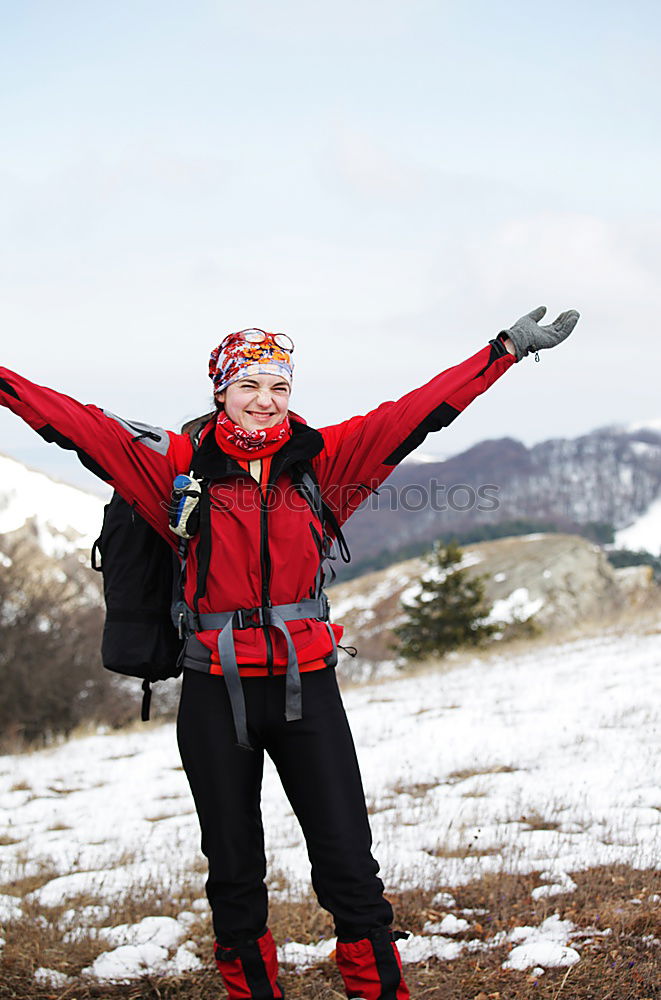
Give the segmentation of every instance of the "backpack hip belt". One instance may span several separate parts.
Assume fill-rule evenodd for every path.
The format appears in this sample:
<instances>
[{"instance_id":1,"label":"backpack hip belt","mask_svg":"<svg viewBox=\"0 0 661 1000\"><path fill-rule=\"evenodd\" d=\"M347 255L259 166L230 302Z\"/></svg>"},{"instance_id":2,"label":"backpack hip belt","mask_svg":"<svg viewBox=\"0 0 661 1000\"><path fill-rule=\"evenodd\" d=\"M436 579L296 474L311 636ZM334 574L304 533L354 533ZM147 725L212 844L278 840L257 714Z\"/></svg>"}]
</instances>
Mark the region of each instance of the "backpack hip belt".
<instances>
[{"instance_id":1,"label":"backpack hip belt","mask_svg":"<svg viewBox=\"0 0 661 1000\"><path fill-rule=\"evenodd\" d=\"M231 620L233 629L241 630L276 624L272 619L274 614L284 621L302 620L308 618L328 621L330 606L327 595L323 591L319 598L309 598L293 603L264 607L260 606L248 609L238 609L234 611L211 613L197 613L185 604L178 605L175 609L175 622L183 637L194 632L224 629Z\"/></svg>"},{"instance_id":2,"label":"backpack hip belt","mask_svg":"<svg viewBox=\"0 0 661 1000\"><path fill-rule=\"evenodd\" d=\"M312 619L324 621L332 641L334 656L338 655L334 633L329 623L329 601L324 592L317 598L305 599L294 603L207 614L196 613L185 604L178 604L175 609L176 622L182 635L190 636L196 632L219 629L218 652L228 693L238 744L245 749L252 749L248 736L246 709L234 644L233 629L241 630L269 625L278 629L284 635L288 652L286 680L285 715L287 722L302 719L301 681L295 646L285 623L289 621Z\"/></svg>"}]
</instances>

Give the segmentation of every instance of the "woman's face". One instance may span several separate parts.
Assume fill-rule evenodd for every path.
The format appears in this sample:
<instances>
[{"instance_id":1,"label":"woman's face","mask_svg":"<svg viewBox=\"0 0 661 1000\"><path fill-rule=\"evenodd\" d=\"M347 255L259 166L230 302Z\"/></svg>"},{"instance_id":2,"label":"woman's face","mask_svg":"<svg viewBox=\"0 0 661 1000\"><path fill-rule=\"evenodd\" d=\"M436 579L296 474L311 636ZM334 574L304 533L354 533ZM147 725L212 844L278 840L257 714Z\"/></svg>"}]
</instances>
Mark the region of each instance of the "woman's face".
<instances>
[{"instance_id":1,"label":"woman's face","mask_svg":"<svg viewBox=\"0 0 661 1000\"><path fill-rule=\"evenodd\" d=\"M229 418L248 432L274 426L282 422L288 411L290 392L290 385L286 380L278 376L262 374L242 378L232 383L215 397L222 403Z\"/></svg>"}]
</instances>

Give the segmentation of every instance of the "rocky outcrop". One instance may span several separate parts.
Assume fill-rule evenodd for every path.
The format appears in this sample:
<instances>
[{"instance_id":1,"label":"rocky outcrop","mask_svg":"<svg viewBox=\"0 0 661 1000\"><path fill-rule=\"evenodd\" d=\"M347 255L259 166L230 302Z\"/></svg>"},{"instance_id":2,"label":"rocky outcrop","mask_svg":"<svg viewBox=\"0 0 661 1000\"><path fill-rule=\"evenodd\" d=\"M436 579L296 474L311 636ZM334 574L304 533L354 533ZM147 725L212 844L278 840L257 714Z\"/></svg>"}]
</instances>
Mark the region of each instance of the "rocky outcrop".
<instances>
[{"instance_id":1,"label":"rocky outcrop","mask_svg":"<svg viewBox=\"0 0 661 1000\"><path fill-rule=\"evenodd\" d=\"M463 565L472 573L485 577L485 596L492 609L491 619L505 623L531 618L546 631L561 632L584 623L607 622L630 606L638 607L658 590L649 567L615 570L600 548L578 536L559 534L536 534L520 537L506 538L464 547ZM396 659L392 628L402 619L402 599L410 600L418 590L417 582L430 568L422 558L414 558L329 589L333 620L345 625L343 644L354 644L360 652L356 662L373 664ZM351 665L342 657L342 669L351 673Z\"/></svg>"}]
</instances>

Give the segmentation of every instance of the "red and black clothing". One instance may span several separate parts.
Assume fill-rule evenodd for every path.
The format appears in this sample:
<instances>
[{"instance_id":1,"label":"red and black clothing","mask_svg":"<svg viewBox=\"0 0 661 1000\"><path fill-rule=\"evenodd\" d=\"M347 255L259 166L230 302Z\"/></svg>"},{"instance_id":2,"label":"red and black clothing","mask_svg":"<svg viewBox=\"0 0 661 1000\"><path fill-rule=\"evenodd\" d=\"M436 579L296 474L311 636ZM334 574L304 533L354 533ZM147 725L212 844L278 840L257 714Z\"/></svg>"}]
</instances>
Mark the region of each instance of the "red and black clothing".
<instances>
[{"instance_id":1,"label":"red and black clothing","mask_svg":"<svg viewBox=\"0 0 661 1000\"><path fill-rule=\"evenodd\" d=\"M176 550L178 540L168 528L167 503L175 476L192 470L211 479L209 521L211 542L208 566L198 567L198 537L189 545L185 595L187 604L202 614L249 608L295 602L309 596L320 559L315 534L321 530L304 498L291 488L291 467L297 460L310 459L325 502L333 511L340 526L430 432L448 426L469 403L493 384L515 361L498 339L472 356L397 400L383 403L369 413L316 431L292 415L292 437L271 457L269 504L265 506L262 488L237 460L222 452L210 427L194 456L190 436L124 420L93 405L84 405L51 389L40 387L4 368L0 368L0 401L34 428L45 440L75 451L84 465L114 487ZM233 637L239 666L270 668L287 664L287 644L282 634L271 626L238 630ZM291 623L289 630L300 664L326 657L333 647L325 622L310 619ZM219 629L198 632L197 638L209 652L210 671L218 673L223 669L213 664ZM287 502L272 502L276 490ZM200 576L204 576L204 593L198 594ZM336 637L341 637L341 627L335 626Z\"/></svg>"},{"instance_id":2,"label":"red and black clothing","mask_svg":"<svg viewBox=\"0 0 661 1000\"><path fill-rule=\"evenodd\" d=\"M318 900L334 915L338 937L337 960L349 994L374 1000L403 1000L408 996L389 928L392 917L371 851L371 837L355 750L330 664L335 645L327 622L309 618L286 623L302 675L302 718L285 722L284 711L288 644L282 630L266 624L233 632L253 752L237 748L225 680L218 650L219 629L199 629L188 643L178 724L179 744L201 823L203 850L209 860L208 890L218 942L217 959L231 997L266 998L282 996L274 975L275 949L266 929L265 861L259 801L264 750L272 757L305 836ZM302 602L315 592L322 524L291 482L296 462L310 461L324 500L341 526L361 503L430 432L446 426L515 362L497 339L470 358L395 401L383 403L371 412L316 431L291 414L292 434L269 459L266 479L258 482L247 465L223 451L210 423L195 454L189 436L129 422L91 405L84 405L0 367L0 402L18 414L46 440L75 451L84 465L111 485L176 549L177 541L168 528L167 503L175 476L192 470L210 483L200 533L189 544L185 588L186 605L201 615ZM246 985L245 972L250 966L260 985ZM341 626L332 625L335 641L342 636Z\"/></svg>"}]
</instances>

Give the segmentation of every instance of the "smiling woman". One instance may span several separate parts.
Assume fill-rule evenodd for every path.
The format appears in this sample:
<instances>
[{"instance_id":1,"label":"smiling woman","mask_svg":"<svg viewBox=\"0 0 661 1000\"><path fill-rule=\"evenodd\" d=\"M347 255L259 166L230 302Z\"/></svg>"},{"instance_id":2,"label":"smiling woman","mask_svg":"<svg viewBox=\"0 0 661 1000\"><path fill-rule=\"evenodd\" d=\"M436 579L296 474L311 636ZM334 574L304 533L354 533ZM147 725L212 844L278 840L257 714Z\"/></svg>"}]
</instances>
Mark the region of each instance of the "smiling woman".
<instances>
[{"instance_id":1,"label":"smiling woman","mask_svg":"<svg viewBox=\"0 0 661 1000\"><path fill-rule=\"evenodd\" d=\"M222 404L228 417L247 431L257 430L264 427L270 427L283 421L287 415L290 392L290 384L278 377L270 375L259 375L241 379L216 396L217 403Z\"/></svg>"},{"instance_id":2,"label":"smiling woman","mask_svg":"<svg viewBox=\"0 0 661 1000\"><path fill-rule=\"evenodd\" d=\"M274 334L253 328L228 335L212 353L209 366L209 374L214 384L214 396L219 415L217 424L230 443L239 443L245 450L260 448L269 443L282 442L292 432L287 417L293 372L293 342L286 334ZM280 431L269 435L268 430L277 426Z\"/></svg>"},{"instance_id":3,"label":"smiling woman","mask_svg":"<svg viewBox=\"0 0 661 1000\"><path fill-rule=\"evenodd\" d=\"M48 440L73 450L168 542L182 560L182 600L176 605L185 645L178 663L184 672L177 730L179 749L199 817L210 872L206 886L216 937L215 954L230 1000L275 1000L284 996L277 978L277 952L267 922L266 862L260 800L264 755L270 755L306 839L314 889L321 905L333 915L337 936L336 959L348 996L368 1000L406 1000L410 995L403 979L391 907L378 874L358 762L334 672L343 628L331 622L322 566L334 539L343 544L341 525L429 433L448 426L474 400L528 353L555 346L569 335L579 316L571 310L542 327L543 307L524 316L467 359L432 377L426 384L369 412L317 430L289 409L294 345L286 335L251 329L229 334L211 354L209 369L217 408L186 435L128 422L108 412L37 385L0 367L0 400ZM196 522L170 520L167 499L180 478L195 484Z\"/></svg>"}]
</instances>

